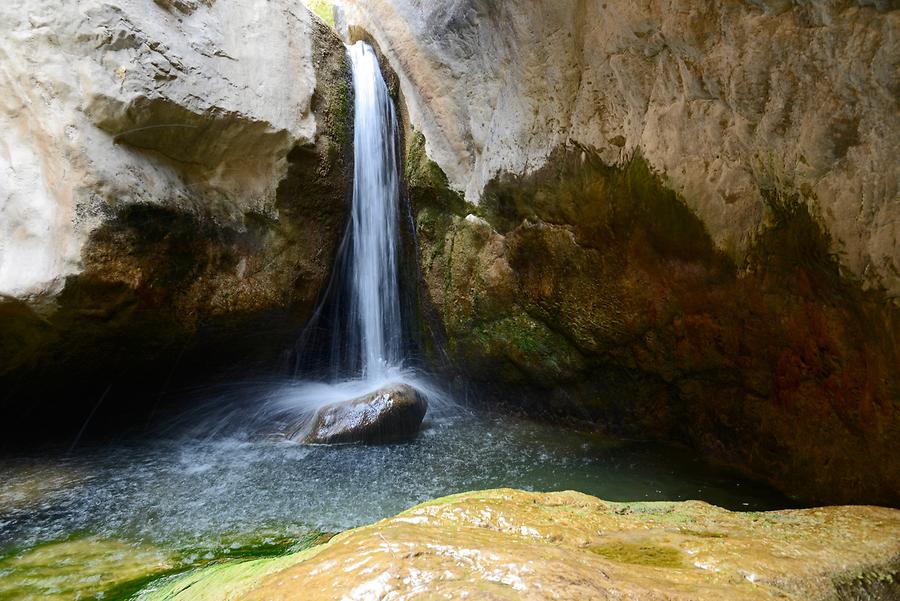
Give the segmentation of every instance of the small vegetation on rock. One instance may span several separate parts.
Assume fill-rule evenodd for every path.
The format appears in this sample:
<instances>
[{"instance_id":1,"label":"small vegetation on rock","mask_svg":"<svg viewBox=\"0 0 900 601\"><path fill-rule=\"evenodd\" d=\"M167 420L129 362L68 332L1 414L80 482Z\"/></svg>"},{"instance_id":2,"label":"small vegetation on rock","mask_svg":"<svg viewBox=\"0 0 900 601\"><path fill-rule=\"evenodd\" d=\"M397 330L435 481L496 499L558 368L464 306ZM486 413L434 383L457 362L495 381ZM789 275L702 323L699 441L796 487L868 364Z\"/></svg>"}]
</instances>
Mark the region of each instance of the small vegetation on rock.
<instances>
[{"instance_id":1,"label":"small vegetation on rock","mask_svg":"<svg viewBox=\"0 0 900 601\"><path fill-rule=\"evenodd\" d=\"M334 9L333 3L327 0L302 0L304 5L330 27L334 29L335 25L333 8Z\"/></svg>"}]
</instances>

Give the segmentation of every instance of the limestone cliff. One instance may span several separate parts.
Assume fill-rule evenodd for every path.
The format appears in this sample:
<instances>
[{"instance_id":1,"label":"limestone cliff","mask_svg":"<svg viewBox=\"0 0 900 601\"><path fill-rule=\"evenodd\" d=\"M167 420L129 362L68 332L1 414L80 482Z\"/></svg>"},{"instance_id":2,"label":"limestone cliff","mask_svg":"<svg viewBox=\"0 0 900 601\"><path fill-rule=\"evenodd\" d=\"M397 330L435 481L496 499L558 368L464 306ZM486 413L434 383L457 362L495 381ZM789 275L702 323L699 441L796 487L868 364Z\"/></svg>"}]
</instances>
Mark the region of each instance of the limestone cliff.
<instances>
[{"instance_id":1,"label":"limestone cliff","mask_svg":"<svg viewBox=\"0 0 900 601\"><path fill-rule=\"evenodd\" d=\"M80 375L87 381L96 368L110 373L162 357L170 363L196 331L225 324L248 329L251 321L277 311L296 326L309 311L328 275L345 218L349 190L351 82L343 46L335 34L298 3L206 0L99 1L28 0L0 5L0 129L0 314L0 377L40 374L42 380ZM228 345L239 346L244 339L234 331Z\"/></svg>"},{"instance_id":2,"label":"limestone cliff","mask_svg":"<svg viewBox=\"0 0 900 601\"><path fill-rule=\"evenodd\" d=\"M887 1L793 3L782 0L656 0L490 1L348 0L346 12L350 27L367 32L379 43L398 75L413 127L425 135L428 154L447 174L451 186L477 204L487 183L505 175L526 175L542 168L558 147L587 146L609 164L620 164L637 150L703 221L717 246L740 259L766 216L761 189L786 188L798 192L829 231L843 267L869 283L900 295L900 258L897 219L900 203L897 160L900 152L897 58L900 53L900 13Z\"/></svg>"}]
</instances>

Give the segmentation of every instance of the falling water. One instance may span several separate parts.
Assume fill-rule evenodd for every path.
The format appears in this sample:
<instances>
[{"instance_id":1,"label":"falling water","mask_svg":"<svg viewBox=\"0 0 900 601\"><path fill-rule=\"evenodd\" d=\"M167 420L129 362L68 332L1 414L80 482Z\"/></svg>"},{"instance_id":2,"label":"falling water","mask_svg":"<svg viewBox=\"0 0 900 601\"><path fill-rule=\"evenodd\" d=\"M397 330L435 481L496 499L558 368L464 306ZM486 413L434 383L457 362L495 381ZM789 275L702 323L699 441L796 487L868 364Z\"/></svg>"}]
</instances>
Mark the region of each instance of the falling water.
<instances>
[{"instance_id":1,"label":"falling water","mask_svg":"<svg viewBox=\"0 0 900 601\"><path fill-rule=\"evenodd\" d=\"M373 48L362 41L348 47L354 86L354 177L351 216L338 256L329 289L302 336L298 348L298 375L306 382L302 391L294 391L293 397L301 401L308 394L316 398L332 398L363 391L387 382L409 380L412 376L405 366L404 330L402 321L399 258L399 206L400 202L399 135L396 113ZM333 395L324 393L323 385L332 387Z\"/></svg>"},{"instance_id":2,"label":"falling water","mask_svg":"<svg viewBox=\"0 0 900 601\"><path fill-rule=\"evenodd\" d=\"M362 41L348 47L354 83L354 177L351 216L337 258L329 287L298 342L296 375L298 379L268 394L260 414L271 420L272 415L308 412L326 404L360 397L390 383L404 383L418 390L429 401L429 415L446 414L458 411L458 406L429 376L412 366L409 340L403 320L400 273L400 207L399 132L396 112L373 49Z\"/></svg>"},{"instance_id":3,"label":"falling water","mask_svg":"<svg viewBox=\"0 0 900 601\"><path fill-rule=\"evenodd\" d=\"M346 331L347 340L334 342L344 345L343 353L350 353L350 364L359 366L363 379L382 380L387 369L398 366L401 361L401 322L397 243L399 191L397 148L398 131L394 107L373 49L362 41L349 47L355 92L354 179L351 224L348 234L351 244L347 250L352 253L348 263L349 293L348 319L354 321Z\"/></svg>"}]
</instances>

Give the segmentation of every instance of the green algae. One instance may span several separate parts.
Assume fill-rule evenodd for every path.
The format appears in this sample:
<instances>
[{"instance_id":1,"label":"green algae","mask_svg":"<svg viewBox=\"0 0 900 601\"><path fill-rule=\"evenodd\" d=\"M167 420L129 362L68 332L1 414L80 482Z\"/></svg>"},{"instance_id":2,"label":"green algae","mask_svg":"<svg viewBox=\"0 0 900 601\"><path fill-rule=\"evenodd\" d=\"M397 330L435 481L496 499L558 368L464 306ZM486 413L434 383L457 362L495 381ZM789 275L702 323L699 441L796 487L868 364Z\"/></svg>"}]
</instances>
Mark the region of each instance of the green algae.
<instances>
[{"instance_id":1,"label":"green algae","mask_svg":"<svg viewBox=\"0 0 900 601\"><path fill-rule=\"evenodd\" d=\"M574 375L580 367L582 361L578 352L563 338L548 328L543 322L536 320L521 312L515 312L511 315L495 321L476 325L472 330L472 338L477 344L479 349L486 349L487 355L508 357L512 364L525 373L542 378L548 375L558 378Z\"/></svg>"},{"instance_id":2,"label":"green algae","mask_svg":"<svg viewBox=\"0 0 900 601\"><path fill-rule=\"evenodd\" d=\"M105 599L122 598L104 594L135 580L143 580L171 571L179 560L174 552L144 544L133 544L122 541L93 538L81 538L67 541L45 544L7 556L0 560L0 599L67 601L72 599L96 597L103 594Z\"/></svg>"},{"instance_id":3,"label":"green algae","mask_svg":"<svg viewBox=\"0 0 900 601\"><path fill-rule=\"evenodd\" d=\"M141 601L167 601L177 599L190 599L196 601L216 601L234 596L251 589L259 580L270 574L294 564L302 559L304 555L315 553L313 549L282 557L232 561L215 564L165 578L152 583L139 592L135 598Z\"/></svg>"},{"instance_id":4,"label":"green algae","mask_svg":"<svg viewBox=\"0 0 900 601\"><path fill-rule=\"evenodd\" d=\"M137 601L173 601L177 600L204 601L218 601L222 599L235 597L250 590L264 578L269 575L315 557L336 536L329 533L313 532L308 537L295 542L289 547L281 547L279 554L269 554L265 548L248 546L243 554L237 551L209 563L143 582L130 592Z\"/></svg>"},{"instance_id":5,"label":"green algae","mask_svg":"<svg viewBox=\"0 0 900 601\"><path fill-rule=\"evenodd\" d=\"M682 529L679 533L689 536L701 538L705 538L716 539L725 538L728 536L725 534L716 532L708 531L704 531L689 529Z\"/></svg>"},{"instance_id":6,"label":"green algae","mask_svg":"<svg viewBox=\"0 0 900 601\"><path fill-rule=\"evenodd\" d=\"M852 570L832 578L832 583L836 591L836 601L853 601L884 600L900 598L900 558L881 566L870 566Z\"/></svg>"},{"instance_id":7,"label":"green algae","mask_svg":"<svg viewBox=\"0 0 900 601\"><path fill-rule=\"evenodd\" d=\"M160 583L179 580L185 573L193 573L215 565L267 560L296 554L327 542L333 534L313 531L302 537L273 537L263 533L249 537L224 538L212 546L173 549L120 540L85 537L47 543L10 553L0 559L0 599L65 601L82 598L101 598L107 601L125 601L144 589L156 587Z\"/></svg>"},{"instance_id":8,"label":"green algae","mask_svg":"<svg viewBox=\"0 0 900 601\"><path fill-rule=\"evenodd\" d=\"M659 545L621 542L616 541L600 545L587 547L589 551L616 562L663 568L685 568L681 552L676 549Z\"/></svg>"},{"instance_id":9,"label":"green algae","mask_svg":"<svg viewBox=\"0 0 900 601\"><path fill-rule=\"evenodd\" d=\"M452 189L446 175L440 167L427 156L425 137L419 132L412 131L405 140L404 179L410 196L410 200L418 221L419 211L429 208L437 209L439 213L448 217L452 216L463 217L469 214L483 216L480 207L466 201L462 194Z\"/></svg>"}]
</instances>

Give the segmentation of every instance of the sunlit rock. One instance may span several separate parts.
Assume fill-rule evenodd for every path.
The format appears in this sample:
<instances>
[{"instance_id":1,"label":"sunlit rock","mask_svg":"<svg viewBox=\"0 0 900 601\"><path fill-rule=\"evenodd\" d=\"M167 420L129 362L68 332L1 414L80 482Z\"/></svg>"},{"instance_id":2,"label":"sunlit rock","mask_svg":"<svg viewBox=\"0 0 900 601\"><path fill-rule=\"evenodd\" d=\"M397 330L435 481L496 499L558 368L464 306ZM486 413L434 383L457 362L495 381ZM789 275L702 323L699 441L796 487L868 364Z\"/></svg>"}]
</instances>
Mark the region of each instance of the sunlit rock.
<instances>
[{"instance_id":1,"label":"sunlit rock","mask_svg":"<svg viewBox=\"0 0 900 601\"><path fill-rule=\"evenodd\" d=\"M900 152L900 121L896 120L895 61L900 14L886 1L792 3L780 1L673 3L665 0L503 1L346 0L342 3L351 34L375 38L398 77L411 123L426 136L428 154L446 173L452 186L477 204L490 181L541 170L559 147L596 150L607 164L620 164L639 151L703 220L717 245L739 257L766 216L761 189L784 187L803 194L830 231L843 265L857 276L900 294L897 218L898 171L895 158Z\"/></svg>"},{"instance_id":2,"label":"sunlit rock","mask_svg":"<svg viewBox=\"0 0 900 601\"><path fill-rule=\"evenodd\" d=\"M417 391L404 383L385 387L359 398L330 404L320 409L311 417L305 419L286 433L288 438L306 444L328 444L361 442L366 443L382 443L411 438L416 435L427 410L427 400Z\"/></svg>"},{"instance_id":3,"label":"sunlit rock","mask_svg":"<svg viewBox=\"0 0 900 601\"><path fill-rule=\"evenodd\" d=\"M273 329L289 333L306 319L328 277L346 217L352 130L352 86L345 48L334 33L298 3L289 1L147 0L99 1L32 0L0 4L0 47L4 68L0 89L0 309L0 389L18 389L17 396L64 381L78 394L93 372L149 374L185 349L199 330L205 338L196 342L224 350L284 316L295 323ZM209 342L225 330L228 345ZM83 418L88 409L67 401ZM53 397L56 391L34 392L35 397ZM204 352L210 365L220 358Z\"/></svg>"},{"instance_id":4,"label":"sunlit rock","mask_svg":"<svg viewBox=\"0 0 900 601\"><path fill-rule=\"evenodd\" d=\"M435 598L509 599L756 600L895 599L899 590L897 568L900 557L900 511L873 507L842 507L750 513L731 512L700 502L612 503L574 492L539 494L510 490L464 493L425 503L379 523L339 534L326 544L295 554L257 562L223 564L146 590L138 599L176 601L202 598L281 599L402 599Z\"/></svg>"}]
</instances>

